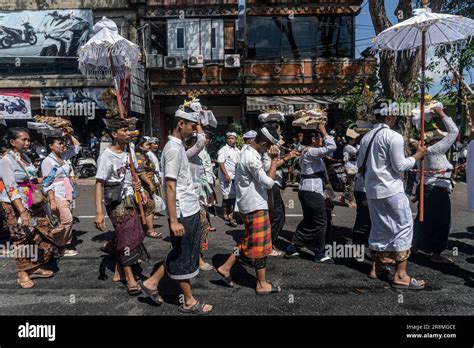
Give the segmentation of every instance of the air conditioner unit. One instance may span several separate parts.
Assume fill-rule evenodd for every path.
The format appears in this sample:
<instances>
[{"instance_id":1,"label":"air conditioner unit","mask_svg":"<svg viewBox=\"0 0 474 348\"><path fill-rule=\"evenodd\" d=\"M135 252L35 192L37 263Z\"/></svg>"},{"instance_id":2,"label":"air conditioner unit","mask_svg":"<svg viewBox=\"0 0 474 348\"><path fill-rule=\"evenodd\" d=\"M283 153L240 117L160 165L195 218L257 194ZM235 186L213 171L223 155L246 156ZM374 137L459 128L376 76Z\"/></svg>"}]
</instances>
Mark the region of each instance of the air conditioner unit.
<instances>
[{"instance_id":1,"label":"air conditioner unit","mask_svg":"<svg viewBox=\"0 0 474 348\"><path fill-rule=\"evenodd\" d=\"M225 67L228 68L240 68L240 55L238 54L227 54L229 55L225 55L224 59Z\"/></svg>"},{"instance_id":2,"label":"air conditioner unit","mask_svg":"<svg viewBox=\"0 0 474 348\"><path fill-rule=\"evenodd\" d=\"M188 67L193 68L198 68L202 67L204 62L204 58L203 55L198 55L194 56L190 56L188 59Z\"/></svg>"},{"instance_id":3,"label":"air conditioner unit","mask_svg":"<svg viewBox=\"0 0 474 348\"><path fill-rule=\"evenodd\" d=\"M157 54L146 54L146 67L150 69L158 68L162 68L163 66L163 55Z\"/></svg>"},{"instance_id":4,"label":"air conditioner unit","mask_svg":"<svg viewBox=\"0 0 474 348\"><path fill-rule=\"evenodd\" d=\"M182 57L178 56L166 56L164 59L164 68L167 70L178 70L183 68L183 62Z\"/></svg>"}]
</instances>

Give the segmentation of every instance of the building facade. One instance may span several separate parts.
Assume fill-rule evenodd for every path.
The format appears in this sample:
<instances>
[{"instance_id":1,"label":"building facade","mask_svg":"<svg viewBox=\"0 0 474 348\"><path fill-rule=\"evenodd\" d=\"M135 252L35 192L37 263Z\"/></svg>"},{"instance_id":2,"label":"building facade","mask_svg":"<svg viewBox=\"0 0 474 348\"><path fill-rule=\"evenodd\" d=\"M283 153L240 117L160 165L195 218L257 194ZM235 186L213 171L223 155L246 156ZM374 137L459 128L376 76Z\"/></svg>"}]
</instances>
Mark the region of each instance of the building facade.
<instances>
[{"instance_id":1,"label":"building facade","mask_svg":"<svg viewBox=\"0 0 474 348\"><path fill-rule=\"evenodd\" d=\"M104 16L114 20L118 27L121 35L138 44L138 21L136 4L128 0L100 0L30 1L22 0L14 1L0 0L0 115L6 118L8 126L17 125L25 126L33 115L50 115L69 116L77 133L83 140L87 140L93 131L99 137L104 125L101 119L105 114L108 107L100 99L103 92L109 87L113 86L113 80L88 80L78 71L77 51L93 34L93 25ZM140 97L134 82L130 108L132 113L143 120L145 115L143 93ZM137 70L137 76L144 75L144 68ZM22 98L25 109L16 106Z\"/></svg>"},{"instance_id":2,"label":"building facade","mask_svg":"<svg viewBox=\"0 0 474 348\"><path fill-rule=\"evenodd\" d=\"M355 18L360 11L361 0L290 1L284 0L202 0L147 0L145 5L140 5L138 12L140 25L147 27L146 43L147 67L153 97L151 112L154 116L154 129L159 129L162 137L168 133L171 115L188 95L197 95L203 104L212 110L218 120L219 128L224 129L232 122L242 123L246 129L257 126L257 116L260 111L277 108L289 115L296 110L317 104L321 104L328 109L330 117L336 115L342 106L340 101L333 96L337 88L351 85L372 75L376 64L373 58L355 59Z\"/></svg>"}]
</instances>

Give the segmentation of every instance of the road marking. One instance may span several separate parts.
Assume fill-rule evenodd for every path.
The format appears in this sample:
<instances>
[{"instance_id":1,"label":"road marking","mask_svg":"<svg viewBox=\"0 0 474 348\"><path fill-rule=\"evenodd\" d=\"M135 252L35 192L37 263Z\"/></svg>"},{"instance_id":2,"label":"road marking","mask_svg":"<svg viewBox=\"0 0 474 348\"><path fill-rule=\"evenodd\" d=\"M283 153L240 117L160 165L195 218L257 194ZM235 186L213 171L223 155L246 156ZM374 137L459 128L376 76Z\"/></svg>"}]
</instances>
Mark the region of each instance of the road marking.
<instances>
[{"instance_id":1,"label":"road marking","mask_svg":"<svg viewBox=\"0 0 474 348\"><path fill-rule=\"evenodd\" d=\"M303 214L287 214L284 216L289 217L303 217ZM95 218L95 216L91 216L87 215L88 216L77 216L77 218L82 219L80 218L85 219L90 219ZM108 216L104 216L107 218L108 218Z\"/></svg>"}]
</instances>

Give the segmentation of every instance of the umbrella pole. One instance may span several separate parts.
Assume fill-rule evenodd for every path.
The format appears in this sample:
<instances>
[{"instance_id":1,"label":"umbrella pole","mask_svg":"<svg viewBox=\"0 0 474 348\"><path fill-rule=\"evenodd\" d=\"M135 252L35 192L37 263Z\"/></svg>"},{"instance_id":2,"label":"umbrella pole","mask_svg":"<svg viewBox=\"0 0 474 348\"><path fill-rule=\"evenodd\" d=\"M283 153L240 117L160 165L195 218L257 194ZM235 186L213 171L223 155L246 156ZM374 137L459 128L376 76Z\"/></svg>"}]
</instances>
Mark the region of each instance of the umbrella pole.
<instances>
[{"instance_id":1,"label":"umbrella pole","mask_svg":"<svg viewBox=\"0 0 474 348\"><path fill-rule=\"evenodd\" d=\"M125 117L124 107L122 103L120 90L118 86L117 80L115 76L115 69L112 56L109 56L111 67L112 73L114 81L114 85L116 92L116 96L118 107L120 118L124 119ZM139 211L141 219L143 225L146 225L145 215L142 202L142 198L140 192L135 191L138 204ZM138 176L136 172L130 145L129 146L129 159L130 167L132 178L134 182L138 182L139 180Z\"/></svg>"},{"instance_id":2,"label":"umbrella pole","mask_svg":"<svg viewBox=\"0 0 474 348\"><path fill-rule=\"evenodd\" d=\"M421 100L420 106L421 120L421 130L420 134L421 142L421 146L424 146L425 126L424 108L425 90L425 76L426 54L426 33L423 29L422 34L421 59L421 84L420 88ZM420 195L419 200L420 204L419 213L419 221L422 222L424 221L424 172L424 157L420 161Z\"/></svg>"}]
</instances>

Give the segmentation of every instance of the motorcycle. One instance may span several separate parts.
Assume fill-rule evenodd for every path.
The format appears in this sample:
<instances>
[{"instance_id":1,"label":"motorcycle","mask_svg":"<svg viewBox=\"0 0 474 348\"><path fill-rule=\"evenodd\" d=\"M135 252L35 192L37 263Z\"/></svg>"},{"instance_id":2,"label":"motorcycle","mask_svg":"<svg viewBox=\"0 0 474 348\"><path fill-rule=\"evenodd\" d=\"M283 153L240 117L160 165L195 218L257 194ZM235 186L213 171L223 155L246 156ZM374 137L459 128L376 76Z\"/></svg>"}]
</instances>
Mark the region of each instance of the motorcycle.
<instances>
[{"instance_id":1,"label":"motorcycle","mask_svg":"<svg viewBox=\"0 0 474 348\"><path fill-rule=\"evenodd\" d=\"M89 23L81 18L75 17L72 13L68 15L59 15L56 11L46 16L51 16L52 18L45 26L45 41L44 41L40 52L40 56L56 56L73 57L77 55L77 52L80 46L84 45L88 39L90 27Z\"/></svg>"},{"instance_id":2,"label":"motorcycle","mask_svg":"<svg viewBox=\"0 0 474 348\"><path fill-rule=\"evenodd\" d=\"M86 150L82 149L80 155L81 156L76 157L75 162L74 169L79 178L87 178L95 176L97 171L97 164L93 157L93 156L90 150Z\"/></svg>"},{"instance_id":3,"label":"motorcycle","mask_svg":"<svg viewBox=\"0 0 474 348\"><path fill-rule=\"evenodd\" d=\"M28 111L26 104L24 100L20 98L16 98L17 105L14 101L10 101L10 105L9 103L6 107L6 111L10 114L12 114L16 111L19 111L24 114L26 114Z\"/></svg>"},{"instance_id":4,"label":"motorcycle","mask_svg":"<svg viewBox=\"0 0 474 348\"><path fill-rule=\"evenodd\" d=\"M328 173L329 179L334 191L340 192L344 192L345 186L347 182L347 176L344 168L344 164L340 163L336 163L328 166Z\"/></svg>"},{"instance_id":5,"label":"motorcycle","mask_svg":"<svg viewBox=\"0 0 474 348\"><path fill-rule=\"evenodd\" d=\"M31 45L35 45L37 42L37 37L35 33L34 28L27 22L22 23L24 30L12 28L4 26L0 26L0 30L7 35L0 40L0 46L3 48L10 48L13 44L24 43L28 43Z\"/></svg>"}]
</instances>

